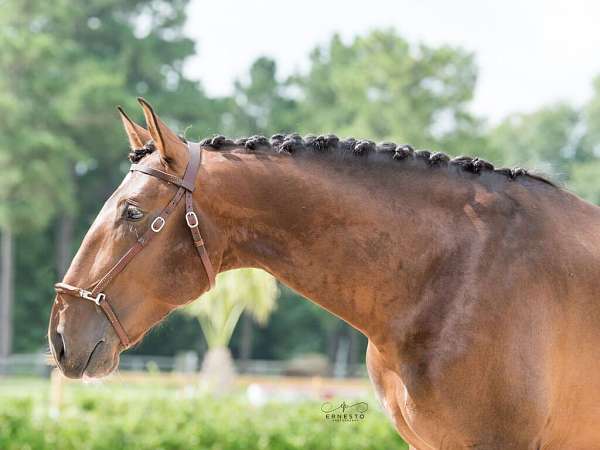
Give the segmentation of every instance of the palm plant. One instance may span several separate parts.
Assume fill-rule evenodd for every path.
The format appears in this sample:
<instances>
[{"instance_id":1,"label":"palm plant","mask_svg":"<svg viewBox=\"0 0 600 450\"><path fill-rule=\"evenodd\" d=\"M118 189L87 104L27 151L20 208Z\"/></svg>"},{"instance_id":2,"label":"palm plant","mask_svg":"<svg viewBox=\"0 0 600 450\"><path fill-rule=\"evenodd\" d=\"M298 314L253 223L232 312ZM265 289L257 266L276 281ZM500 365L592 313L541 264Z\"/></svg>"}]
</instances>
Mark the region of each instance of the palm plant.
<instances>
[{"instance_id":1,"label":"palm plant","mask_svg":"<svg viewBox=\"0 0 600 450\"><path fill-rule=\"evenodd\" d=\"M202 383L213 391L220 392L228 390L232 385L235 375L232 357L228 345L236 325L244 311L250 314L258 324L264 324L275 307L278 291L276 280L266 272L256 269L239 269L220 274L217 278L216 287L202 296L198 301L193 303L185 309L186 313L197 318L207 342L209 349L205 356L202 366Z\"/></svg>"}]
</instances>

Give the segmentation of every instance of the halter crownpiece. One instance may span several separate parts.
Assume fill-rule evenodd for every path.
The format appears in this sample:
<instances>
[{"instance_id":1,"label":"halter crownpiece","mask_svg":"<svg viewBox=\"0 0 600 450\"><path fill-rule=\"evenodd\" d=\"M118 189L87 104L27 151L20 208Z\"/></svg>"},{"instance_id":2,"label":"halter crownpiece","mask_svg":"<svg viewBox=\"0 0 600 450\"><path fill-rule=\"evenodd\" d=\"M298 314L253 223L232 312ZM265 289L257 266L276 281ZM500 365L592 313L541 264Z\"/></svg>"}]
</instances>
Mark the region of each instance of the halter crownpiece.
<instances>
[{"instance_id":1,"label":"halter crownpiece","mask_svg":"<svg viewBox=\"0 0 600 450\"><path fill-rule=\"evenodd\" d=\"M185 194L185 221L190 231L193 242L208 278L211 290L215 284L215 273L199 229L198 215L195 211L192 193L195 189L195 183L202 157L200 145L196 143L188 143L187 147L190 158L185 171L183 178L140 164L132 164L129 171L138 171L178 186L178 190L171 200L152 222L149 228L106 274L88 290L62 282L56 283L54 287L58 297L62 294L77 297L91 301L102 310L111 324L125 349L131 346L130 339L103 291L113 280L150 241L157 234L162 230L169 216Z\"/></svg>"}]
</instances>

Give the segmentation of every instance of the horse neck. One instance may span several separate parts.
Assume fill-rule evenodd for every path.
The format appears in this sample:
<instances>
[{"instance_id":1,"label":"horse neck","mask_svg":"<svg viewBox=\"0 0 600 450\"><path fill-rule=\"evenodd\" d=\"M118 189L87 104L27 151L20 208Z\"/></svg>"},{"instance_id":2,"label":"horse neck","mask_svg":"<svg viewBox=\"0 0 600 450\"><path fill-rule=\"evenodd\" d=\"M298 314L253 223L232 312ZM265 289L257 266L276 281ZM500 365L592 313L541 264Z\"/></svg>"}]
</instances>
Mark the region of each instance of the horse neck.
<instances>
[{"instance_id":1,"label":"horse neck","mask_svg":"<svg viewBox=\"0 0 600 450\"><path fill-rule=\"evenodd\" d=\"M365 162L359 160L346 162L318 161L316 157L292 157L285 155L266 155L209 153L197 199L228 242L220 270L244 267L256 267L264 269L292 288L373 338L387 331L391 322L389 315L408 307L415 289L452 234L451 217L462 202L458 195L449 196L447 185L442 189L440 179L424 169L411 171L388 166L369 168Z\"/></svg>"}]
</instances>

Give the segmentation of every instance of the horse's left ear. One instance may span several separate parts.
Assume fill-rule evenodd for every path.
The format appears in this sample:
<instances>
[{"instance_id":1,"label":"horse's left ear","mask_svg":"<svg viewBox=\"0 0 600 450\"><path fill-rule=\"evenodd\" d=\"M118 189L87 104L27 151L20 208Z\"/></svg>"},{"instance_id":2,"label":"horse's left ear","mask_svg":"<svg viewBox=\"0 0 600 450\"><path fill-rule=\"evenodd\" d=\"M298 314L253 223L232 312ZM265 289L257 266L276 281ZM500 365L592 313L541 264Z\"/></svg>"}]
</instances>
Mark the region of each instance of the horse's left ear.
<instances>
[{"instance_id":1,"label":"horse's left ear","mask_svg":"<svg viewBox=\"0 0 600 450\"><path fill-rule=\"evenodd\" d=\"M188 155L186 144L158 117L149 103L144 98L137 98L142 107L149 131L154 142L163 160L168 164L183 168L187 165Z\"/></svg>"}]
</instances>

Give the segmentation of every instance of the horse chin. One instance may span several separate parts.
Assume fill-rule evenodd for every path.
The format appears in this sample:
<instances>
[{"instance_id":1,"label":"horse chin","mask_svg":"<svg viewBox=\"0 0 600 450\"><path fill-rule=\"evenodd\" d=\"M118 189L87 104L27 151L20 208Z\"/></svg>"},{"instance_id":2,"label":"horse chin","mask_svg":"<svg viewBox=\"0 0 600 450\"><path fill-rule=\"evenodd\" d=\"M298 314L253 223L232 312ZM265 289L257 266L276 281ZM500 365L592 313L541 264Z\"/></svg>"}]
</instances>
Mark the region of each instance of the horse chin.
<instances>
[{"instance_id":1,"label":"horse chin","mask_svg":"<svg viewBox=\"0 0 600 450\"><path fill-rule=\"evenodd\" d=\"M105 377L115 371L119 364L119 352L117 348L112 349L105 342L101 342L94 350L90 356L88 363L82 375L83 379L97 379Z\"/></svg>"}]
</instances>

